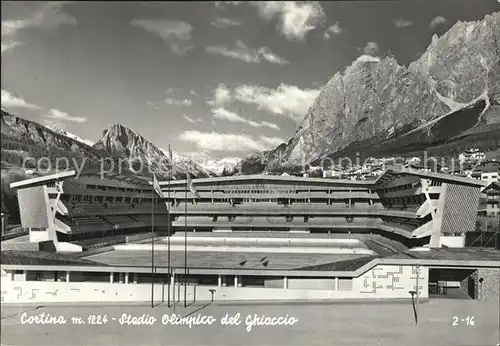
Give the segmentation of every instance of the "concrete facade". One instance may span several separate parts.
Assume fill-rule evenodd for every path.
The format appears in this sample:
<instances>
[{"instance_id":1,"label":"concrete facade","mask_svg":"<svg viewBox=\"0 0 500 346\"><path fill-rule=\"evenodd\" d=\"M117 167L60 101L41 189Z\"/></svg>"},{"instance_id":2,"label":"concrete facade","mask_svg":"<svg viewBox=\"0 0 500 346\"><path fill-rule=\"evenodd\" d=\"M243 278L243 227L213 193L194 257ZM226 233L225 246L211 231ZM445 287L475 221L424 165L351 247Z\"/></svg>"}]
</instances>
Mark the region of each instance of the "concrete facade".
<instances>
[{"instance_id":1,"label":"concrete facade","mask_svg":"<svg viewBox=\"0 0 500 346\"><path fill-rule=\"evenodd\" d=\"M271 280L274 284L261 287L241 287L240 281L246 281L236 275L233 281L225 280L226 286L221 285L223 280L219 280L219 286L189 285L187 291L187 301L211 301L212 297L210 290L215 290L214 301L246 301L295 300L299 301L316 300L361 299L402 299L411 297L409 292L415 290L417 281L417 266L401 266L379 265L360 277L352 278L318 278L288 277ZM72 273L62 272L46 272L42 277L44 281L26 281L32 275L25 271L6 271L2 269L1 285L2 283L1 299L2 303L39 303L106 302L138 302L151 300L151 283L137 283L136 276L130 273L119 275L120 283L116 283L116 275L107 272L108 282L71 282ZM166 301L168 294L168 284L154 284L154 301ZM419 278L420 297L427 298L427 270L421 266ZM171 298L175 295L177 300L184 301L184 288L176 284L175 293L172 286Z\"/></svg>"}]
</instances>

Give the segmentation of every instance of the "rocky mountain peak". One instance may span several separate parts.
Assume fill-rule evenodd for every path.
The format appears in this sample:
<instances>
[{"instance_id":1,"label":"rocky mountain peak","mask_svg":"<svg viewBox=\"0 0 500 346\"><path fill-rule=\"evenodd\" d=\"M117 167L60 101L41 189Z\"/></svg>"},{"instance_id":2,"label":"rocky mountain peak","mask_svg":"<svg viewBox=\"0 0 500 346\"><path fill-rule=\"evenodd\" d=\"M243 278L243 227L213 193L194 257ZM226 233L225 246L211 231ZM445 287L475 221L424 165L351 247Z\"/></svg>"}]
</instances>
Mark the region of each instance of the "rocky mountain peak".
<instances>
[{"instance_id":1,"label":"rocky mountain peak","mask_svg":"<svg viewBox=\"0 0 500 346\"><path fill-rule=\"evenodd\" d=\"M113 125L108 129L103 131L103 136L94 146L94 148L103 151L116 158L123 158L135 164L143 170L147 176L150 172L156 172L158 176L164 178L168 176L168 172L171 166L170 158L160 149L147 139L124 125L118 123ZM193 162L188 160L184 160L174 157L174 161L177 167L177 172L181 175L188 172L195 177L205 177L209 175L207 171Z\"/></svg>"},{"instance_id":2,"label":"rocky mountain peak","mask_svg":"<svg viewBox=\"0 0 500 346\"><path fill-rule=\"evenodd\" d=\"M280 165L293 166L303 161L312 162L326 156L338 157L358 153L367 154L371 152L386 153L413 148L424 148L429 141L442 141L449 137L457 138L471 128L489 131L479 125L483 114L490 105L499 104L500 95L500 12L486 16L482 21L457 23L443 36L434 35L425 53L407 67L400 65L390 53L381 58L365 55L359 57L342 72L337 71L322 89L292 138L285 144L260 156L267 157L258 164L254 156L246 158L241 165L255 167L266 161L265 170L272 170ZM477 114L469 115L467 126L445 127L448 132L445 138L441 138L430 131L442 119L467 107L482 110ZM394 146L398 139L414 133L414 129L425 129L425 135L418 138L418 144L405 139L406 147ZM499 117L489 116L489 124ZM474 106L478 102L484 102L482 108Z\"/></svg>"}]
</instances>

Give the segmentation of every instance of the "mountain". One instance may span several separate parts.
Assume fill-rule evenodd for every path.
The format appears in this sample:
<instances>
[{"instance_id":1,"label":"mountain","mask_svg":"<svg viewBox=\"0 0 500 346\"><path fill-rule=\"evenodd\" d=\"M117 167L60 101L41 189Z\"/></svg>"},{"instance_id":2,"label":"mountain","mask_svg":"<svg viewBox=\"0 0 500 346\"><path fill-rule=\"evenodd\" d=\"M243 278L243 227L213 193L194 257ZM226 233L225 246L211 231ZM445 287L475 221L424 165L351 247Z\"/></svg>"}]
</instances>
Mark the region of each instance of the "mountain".
<instances>
[{"instance_id":1,"label":"mountain","mask_svg":"<svg viewBox=\"0 0 500 346\"><path fill-rule=\"evenodd\" d=\"M151 176L153 172L160 178L164 179L168 177L168 172L171 165L170 159L166 154L147 139L128 128L120 124L115 124L108 129L103 131L101 139L94 144L93 148L104 153L109 157L121 161L121 167L129 169L137 175L146 176ZM208 175L203 169L194 163L190 162L184 162L177 165L177 177L183 176L187 172L196 177L207 177Z\"/></svg>"},{"instance_id":2,"label":"mountain","mask_svg":"<svg viewBox=\"0 0 500 346\"><path fill-rule=\"evenodd\" d=\"M172 154L174 162L175 162L176 166L177 167L182 170L192 170L192 167L195 167L196 170L201 171L207 176L217 176L217 174L203 166L203 165L194 161L189 158L185 157L174 152ZM165 151L163 153L167 154Z\"/></svg>"},{"instance_id":3,"label":"mountain","mask_svg":"<svg viewBox=\"0 0 500 346\"><path fill-rule=\"evenodd\" d=\"M25 160L24 166L28 168L42 168L63 169L66 167L55 167L56 159L59 159L60 165L66 164L60 158L67 158L69 165L80 164L85 160L86 165L99 167L99 161L102 156L102 153L86 144L48 128L35 122L26 120L11 114L2 109L0 122L1 134L2 162L12 164L20 167L23 166L23 160L29 157L35 160ZM50 160L37 160L43 157ZM43 167L37 167L37 165L43 165Z\"/></svg>"},{"instance_id":4,"label":"mountain","mask_svg":"<svg viewBox=\"0 0 500 346\"><path fill-rule=\"evenodd\" d=\"M73 139L89 146L93 146L94 142L93 142L89 140L85 140L75 135L64 130L56 125L47 125L46 127L55 132L61 134L65 136Z\"/></svg>"},{"instance_id":5,"label":"mountain","mask_svg":"<svg viewBox=\"0 0 500 346\"><path fill-rule=\"evenodd\" d=\"M8 212L11 222L19 222L18 206L15 191L10 188L10 183L53 172L57 170L64 170L68 168L99 169L102 153L86 144L55 131L37 123L20 118L2 109L0 118L1 140L1 189L2 211Z\"/></svg>"},{"instance_id":6,"label":"mountain","mask_svg":"<svg viewBox=\"0 0 500 346\"><path fill-rule=\"evenodd\" d=\"M336 159L341 157L399 155L418 153L424 150L452 153L471 144L487 148L498 147L500 138L500 12L486 16L481 22L458 22L440 38L435 34L425 53L407 67L401 66L391 54L379 58L365 55L360 57L342 72L337 72L322 89L292 138L273 150L260 154L261 160L255 162L256 154L243 160L242 165L248 169L243 173L259 171L262 162L266 162L264 170L274 171L281 166L292 167L305 162L316 164L325 157Z\"/></svg>"},{"instance_id":7,"label":"mountain","mask_svg":"<svg viewBox=\"0 0 500 346\"><path fill-rule=\"evenodd\" d=\"M54 126L44 126L35 122L20 118L2 109L0 121L1 135L1 184L2 210L9 212L14 222L18 221L19 216L16 196L14 191L10 188L9 183L70 168L80 170L84 173L100 171L102 162L105 172L129 174L146 177L150 177L153 172L157 173L159 179L167 179L170 162L167 155L142 136L119 124L114 125L103 133L102 138L91 147L90 142ZM206 177L213 174L189 160L182 160L177 165L177 177L183 177L187 171L194 177Z\"/></svg>"},{"instance_id":8,"label":"mountain","mask_svg":"<svg viewBox=\"0 0 500 346\"><path fill-rule=\"evenodd\" d=\"M286 146L283 144L273 151L269 150L270 151L257 152L247 157L240 162L237 167L238 171L244 174L256 174L260 173L265 170L267 165L269 164L270 158L275 157L277 150L282 150Z\"/></svg>"},{"instance_id":9,"label":"mountain","mask_svg":"<svg viewBox=\"0 0 500 346\"><path fill-rule=\"evenodd\" d=\"M231 175L235 173L239 164L241 161L241 159L236 157L226 157L228 158L223 158L219 160L208 160L199 164L206 170L214 173L216 176Z\"/></svg>"}]
</instances>

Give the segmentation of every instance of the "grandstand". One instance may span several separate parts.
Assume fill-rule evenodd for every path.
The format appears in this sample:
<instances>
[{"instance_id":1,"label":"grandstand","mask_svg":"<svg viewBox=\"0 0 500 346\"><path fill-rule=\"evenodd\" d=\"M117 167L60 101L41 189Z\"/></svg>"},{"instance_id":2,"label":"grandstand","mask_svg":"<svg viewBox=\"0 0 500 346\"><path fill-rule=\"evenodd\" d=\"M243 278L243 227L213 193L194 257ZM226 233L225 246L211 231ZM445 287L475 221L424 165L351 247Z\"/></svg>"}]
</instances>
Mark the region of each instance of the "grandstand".
<instances>
[{"instance_id":1,"label":"grandstand","mask_svg":"<svg viewBox=\"0 0 500 346\"><path fill-rule=\"evenodd\" d=\"M76 172L71 171L25 180L10 185L18 190L18 198L23 229L29 230L30 242L52 241L60 251L80 251L86 243L98 243L100 238L116 238L120 235L123 240L125 235L150 231L152 210L156 207L155 214L155 225L160 229L166 229L168 222L167 212L159 197L155 196L147 182L139 177L116 175L111 175L103 179L96 175L89 174L76 177Z\"/></svg>"},{"instance_id":2,"label":"grandstand","mask_svg":"<svg viewBox=\"0 0 500 346\"><path fill-rule=\"evenodd\" d=\"M212 290L219 292L217 299L221 300L409 298L409 291L417 291L420 297L429 298L428 286L435 281L452 283L475 299L490 299L498 286L498 251L481 249L473 251L464 247L465 234L475 231L481 188L486 185L482 181L446 175L409 170L389 169L375 181L348 181L329 179L257 175L193 179L199 199L183 180L161 181L162 199L155 195L151 182L135 177L111 176L104 179L91 175L76 177L73 171L12 183L17 190L23 228L28 230L30 243L53 244L54 253L42 255L29 251L19 251L2 243L2 283L12 289L1 293L6 302L97 301L142 301L149 300L152 286L156 297L165 298L165 292L171 293L179 282L190 285L184 299L210 300ZM31 289L47 293L33 296ZM56 286L59 293L50 294ZM155 230L155 239L149 236Z\"/></svg>"}]
</instances>

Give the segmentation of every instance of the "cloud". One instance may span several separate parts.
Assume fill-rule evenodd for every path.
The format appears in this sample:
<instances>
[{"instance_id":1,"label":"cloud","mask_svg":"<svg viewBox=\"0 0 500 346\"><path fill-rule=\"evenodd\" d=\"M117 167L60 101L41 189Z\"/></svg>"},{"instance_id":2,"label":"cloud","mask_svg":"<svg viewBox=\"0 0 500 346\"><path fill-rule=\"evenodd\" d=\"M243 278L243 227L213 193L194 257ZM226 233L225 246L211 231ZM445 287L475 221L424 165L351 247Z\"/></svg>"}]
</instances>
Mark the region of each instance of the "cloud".
<instances>
[{"instance_id":1,"label":"cloud","mask_svg":"<svg viewBox=\"0 0 500 346\"><path fill-rule=\"evenodd\" d=\"M212 106L222 106L232 101L231 90L227 88L225 84L222 83L218 85L218 86L214 91L214 98L206 102Z\"/></svg>"},{"instance_id":2,"label":"cloud","mask_svg":"<svg viewBox=\"0 0 500 346\"><path fill-rule=\"evenodd\" d=\"M182 115L184 119L188 121L189 122L195 124L193 123L203 122L203 120L199 118L192 118L186 115Z\"/></svg>"},{"instance_id":3,"label":"cloud","mask_svg":"<svg viewBox=\"0 0 500 346\"><path fill-rule=\"evenodd\" d=\"M2 37L7 36L14 35L20 30L28 27L31 26L30 21L28 20L3 20L1 24L1 35Z\"/></svg>"},{"instance_id":4,"label":"cloud","mask_svg":"<svg viewBox=\"0 0 500 346\"><path fill-rule=\"evenodd\" d=\"M227 5L238 5L242 3L244 1L215 1L215 7L218 8L223 8Z\"/></svg>"},{"instance_id":5,"label":"cloud","mask_svg":"<svg viewBox=\"0 0 500 346\"><path fill-rule=\"evenodd\" d=\"M188 98L184 98L174 97L177 95L182 94L186 95L188 93L179 88L168 88L165 92L166 98L162 101L166 104L176 106L192 106L193 102L189 99Z\"/></svg>"},{"instance_id":6,"label":"cloud","mask_svg":"<svg viewBox=\"0 0 500 346\"><path fill-rule=\"evenodd\" d=\"M152 101L147 101L147 104L153 108L157 110L160 110L161 109L159 105L156 103Z\"/></svg>"},{"instance_id":7,"label":"cloud","mask_svg":"<svg viewBox=\"0 0 500 346\"><path fill-rule=\"evenodd\" d=\"M193 103L192 101L188 99L178 100L174 98L167 97L164 101L166 104L176 106L185 106L187 107L192 105Z\"/></svg>"},{"instance_id":8,"label":"cloud","mask_svg":"<svg viewBox=\"0 0 500 346\"><path fill-rule=\"evenodd\" d=\"M368 42L365 47L364 46L363 52L365 55L374 56L376 56L378 53L380 49L377 43L375 42Z\"/></svg>"},{"instance_id":9,"label":"cloud","mask_svg":"<svg viewBox=\"0 0 500 346\"><path fill-rule=\"evenodd\" d=\"M325 32L324 35L324 39L328 40L332 38L333 35L338 35L342 33L343 31L343 30L340 26L339 22L337 21L334 25L330 26Z\"/></svg>"},{"instance_id":10,"label":"cloud","mask_svg":"<svg viewBox=\"0 0 500 346\"><path fill-rule=\"evenodd\" d=\"M71 116L67 113L59 110L57 109L50 109L49 113L47 115L48 118L63 121L67 121L79 123L84 123L88 120L87 119L83 117L75 117Z\"/></svg>"},{"instance_id":11,"label":"cloud","mask_svg":"<svg viewBox=\"0 0 500 346\"><path fill-rule=\"evenodd\" d=\"M135 19L130 22L131 25L137 27L162 38L167 43L174 54L181 55L194 48L194 46L190 45L191 35L193 28L189 23L181 21L171 20L147 19Z\"/></svg>"},{"instance_id":12,"label":"cloud","mask_svg":"<svg viewBox=\"0 0 500 346\"><path fill-rule=\"evenodd\" d=\"M218 119L227 120L231 122L244 123L249 125L253 127L268 127L277 130L281 129L275 124L264 121L254 121L250 119L246 119L235 113L224 108L220 107L212 110L213 113L213 117Z\"/></svg>"},{"instance_id":13,"label":"cloud","mask_svg":"<svg viewBox=\"0 0 500 346\"><path fill-rule=\"evenodd\" d=\"M289 63L289 61L284 58L278 56L268 48L266 47L262 47L258 49L258 54L265 60L271 63L277 64L284 65Z\"/></svg>"},{"instance_id":14,"label":"cloud","mask_svg":"<svg viewBox=\"0 0 500 346\"><path fill-rule=\"evenodd\" d=\"M37 28L54 29L61 25L77 25L77 20L70 15L61 11L62 6L70 2L51 2L43 3L31 2L33 3L26 2L24 4L27 10L33 14L24 19L8 20L2 20L1 30L2 44L2 53L22 44L16 39L19 31L29 28Z\"/></svg>"},{"instance_id":15,"label":"cloud","mask_svg":"<svg viewBox=\"0 0 500 346\"><path fill-rule=\"evenodd\" d=\"M304 3L291 1L266 1L260 2L251 0L250 4L257 8L258 13L265 19L269 21L276 19L279 21L279 31L289 40L303 40L309 31L314 29L325 21L326 16L319 2L316 1Z\"/></svg>"},{"instance_id":16,"label":"cloud","mask_svg":"<svg viewBox=\"0 0 500 346\"><path fill-rule=\"evenodd\" d=\"M220 55L243 61L247 63L259 63L263 60L271 63L283 65L290 62L284 58L278 56L267 47L262 47L258 49L251 49L244 44L243 42L238 40L235 44L235 48L229 48L222 46L207 46L205 49L207 53L216 55Z\"/></svg>"},{"instance_id":17,"label":"cloud","mask_svg":"<svg viewBox=\"0 0 500 346\"><path fill-rule=\"evenodd\" d=\"M26 101L20 97L13 94L6 90L2 89L1 92L1 103L2 107L11 108L19 108L32 109L37 110L42 108L34 104L32 104Z\"/></svg>"},{"instance_id":18,"label":"cloud","mask_svg":"<svg viewBox=\"0 0 500 346\"><path fill-rule=\"evenodd\" d=\"M11 50L17 46L23 45L22 44L20 41L10 40L5 42L2 41L1 46L1 53L3 53L9 50Z\"/></svg>"},{"instance_id":19,"label":"cloud","mask_svg":"<svg viewBox=\"0 0 500 346\"><path fill-rule=\"evenodd\" d=\"M211 25L215 27L223 29L226 28L234 26L241 26L243 23L240 21L235 19L229 18L218 17L211 21Z\"/></svg>"},{"instance_id":20,"label":"cloud","mask_svg":"<svg viewBox=\"0 0 500 346\"><path fill-rule=\"evenodd\" d=\"M282 115L287 116L297 121L302 120L319 93L319 89L302 89L292 85L282 84L275 89L260 86L250 85L241 85L234 89L234 99L246 104L251 104L255 105L260 109L275 115Z\"/></svg>"},{"instance_id":21,"label":"cloud","mask_svg":"<svg viewBox=\"0 0 500 346\"><path fill-rule=\"evenodd\" d=\"M33 15L25 19L9 20L3 20L1 33L2 37L16 35L20 30L32 27L54 28L63 25L77 25L77 20L70 15L60 11L65 2L51 3L44 3L46 4L41 3L41 7L36 3L37 7L33 11Z\"/></svg>"},{"instance_id":22,"label":"cloud","mask_svg":"<svg viewBox=\"0 0 500 346\"><path fill-rule=\"evenodd\" d=\"M440 25L447 23L447 19L441 16L435 16L431 21L429 25L431 29L435 28Z\"/></svg>"},{"instance_id":23,"label":"cloud","mask_svg":"<svg viewBox=\"0 0 500 346\"><path fill-rule=\"evenodd\" d=\"M403 19L396 19L395 18L394 23L398 28L403 28L408 27L413 25L415 24L411 21Z\"/></svg>"},{"instance_id":24,"label":"cloud","mask_svg":"<svg viewBox=\"0 0 500 346\"><path fill-rule=\"evenodd\" d=\"M265 137L265 136L257 138L246 135L225 133L209 132L202 132L194 130L186 130L178 137L183 141L190 142L195 144L199 150L212 152L215 151L234 152L245 151L259 151L271 149L284 142L283 139L276 137Z\"/></svg>"}]
</instances>

